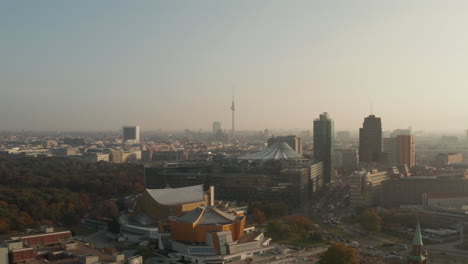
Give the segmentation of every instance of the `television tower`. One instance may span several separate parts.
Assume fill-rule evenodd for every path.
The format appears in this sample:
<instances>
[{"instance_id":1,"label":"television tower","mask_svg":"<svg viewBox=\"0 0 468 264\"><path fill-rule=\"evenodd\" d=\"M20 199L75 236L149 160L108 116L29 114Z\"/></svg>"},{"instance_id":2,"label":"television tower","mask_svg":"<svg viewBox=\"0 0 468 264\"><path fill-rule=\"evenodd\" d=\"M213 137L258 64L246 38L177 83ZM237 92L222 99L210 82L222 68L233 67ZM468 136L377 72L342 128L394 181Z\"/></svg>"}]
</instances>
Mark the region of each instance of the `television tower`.
<instances>
[{"instance_id":1,"label":"television tower","mask_svg":"<svg viewBox=\"0 0 468 264\"><path fill-rule=\"evenodd\" d=\"M232 113L232 125L231 138L234 138L235 136L235 112L236 108L234 99L234 95L233 97L232 103L231 107Z\"/></svg>"}]
</instances>

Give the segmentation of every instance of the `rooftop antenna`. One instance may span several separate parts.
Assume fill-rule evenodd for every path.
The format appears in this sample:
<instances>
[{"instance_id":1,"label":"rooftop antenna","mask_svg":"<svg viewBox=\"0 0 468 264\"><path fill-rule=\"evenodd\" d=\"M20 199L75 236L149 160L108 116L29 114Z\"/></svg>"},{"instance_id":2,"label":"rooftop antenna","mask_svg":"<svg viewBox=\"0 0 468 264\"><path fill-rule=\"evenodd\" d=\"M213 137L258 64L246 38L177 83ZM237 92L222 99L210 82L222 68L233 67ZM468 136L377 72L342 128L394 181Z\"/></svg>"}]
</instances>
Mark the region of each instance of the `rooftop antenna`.
<instances>
[{"instance_id":1,"label":"rooftop antenna","mask_svg":"<svg viewBox=\"0 0 468 264\"><path fill-rule=\"evenodd\" d=\"M371 102L371 115L373 115L373 104Z\"/></svg>"},{"instance_id":2,"label":"rooftop antenna","mask_svg":"<svg viewBox=\"0 0 468 264\"><path fill-rule=\"evenodd\" d=\"M236 108L234 100L234 86L232 89L232 103L231 107L232 115L232 123L231 138L234 138L235 136L235 127L234 116Z\"/></svg>"}]
</instances>

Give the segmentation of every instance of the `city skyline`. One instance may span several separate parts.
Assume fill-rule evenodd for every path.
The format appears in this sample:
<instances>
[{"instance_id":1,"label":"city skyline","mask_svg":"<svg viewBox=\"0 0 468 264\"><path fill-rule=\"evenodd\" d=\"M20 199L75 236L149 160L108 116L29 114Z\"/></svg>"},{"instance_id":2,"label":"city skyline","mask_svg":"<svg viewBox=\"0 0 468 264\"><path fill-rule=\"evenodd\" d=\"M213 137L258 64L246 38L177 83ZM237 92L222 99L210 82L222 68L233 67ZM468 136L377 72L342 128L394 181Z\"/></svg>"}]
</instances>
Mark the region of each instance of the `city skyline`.
<instances>
[{"instance_id":1,"label":"city skyline","mask_svg":"<svg viewBox=\"0 0 468 264\"><path fill-rule=\"evenodd\" d=\"M214 1L181 3L145 0L138 5L123 1L92 1L68 2L44 1L33 3L15 1L0 3L0 32L3 37L0 86L3 92L0 101L0 130L87 130L98 127L102 130L117 129L123 124L137 124L147 130L209 129L214 119L228 125L231 118L230 104L232 87L236 90L236 130L261 130L265 128L290 128L311 129L315 115L325 111L335 118L336 130L358 130L363 116L368 116L372 104L375 114L383 118L383 129L389 130L411 126L416 130L462 131L467 128L460 120L468 119L468 108L464 101L468 84L466 78L468 37L464 34L468 19L465 15L468 3L454 0L450 5L436 1L396 1L377 3L373 1L280 1L256 2L245 1L227 2Z\"/></svg>"}]
</instances>

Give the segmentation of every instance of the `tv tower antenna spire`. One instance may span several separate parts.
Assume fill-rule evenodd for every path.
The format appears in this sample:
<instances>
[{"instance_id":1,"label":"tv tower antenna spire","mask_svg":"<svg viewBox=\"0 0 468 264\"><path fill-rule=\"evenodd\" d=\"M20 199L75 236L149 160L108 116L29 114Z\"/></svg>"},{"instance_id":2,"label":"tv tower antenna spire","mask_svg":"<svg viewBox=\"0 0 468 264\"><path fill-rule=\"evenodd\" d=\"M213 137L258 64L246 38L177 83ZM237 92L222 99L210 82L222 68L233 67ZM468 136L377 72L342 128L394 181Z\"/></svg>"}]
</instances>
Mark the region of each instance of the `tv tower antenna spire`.
<instances>
[{"instance_id":1,"label":"tv tower antenna spire","mask_svg":"<svg viewBox=\"0 0 468 264\"><path fill-rule=\"evenodd\" d=\"M232 103L231 107L232 113L232 125L231 138L234 138L235 136L235 111L236 109L234 97L234 89L233 87L232 96Z\"/></svg>"}]
</instances>

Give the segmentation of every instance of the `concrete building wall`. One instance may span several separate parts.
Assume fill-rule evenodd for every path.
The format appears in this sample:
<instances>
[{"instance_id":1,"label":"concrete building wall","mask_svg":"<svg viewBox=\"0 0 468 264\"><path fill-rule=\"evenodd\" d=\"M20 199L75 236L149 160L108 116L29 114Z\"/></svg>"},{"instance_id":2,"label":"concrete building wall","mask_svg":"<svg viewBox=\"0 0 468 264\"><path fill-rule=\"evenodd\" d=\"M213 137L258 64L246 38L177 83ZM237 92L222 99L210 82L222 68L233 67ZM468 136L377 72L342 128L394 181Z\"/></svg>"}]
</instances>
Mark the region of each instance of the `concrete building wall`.
<instances>
[{"instance_id":1,"label":"concrete building wall","mask_svg":"<svg viewBox=\"0 0 468 264\"><path fill-rule=\"evenodd\" d=\"M0 264L7 264L9 263L8 252L8 248L4 247L0 247Z\"/></svg>"},{"instance_id":2,"label":"concrete building wall","mask_svg":"<svg viewBox=\"0 0 468 264\"><path fill-rule=\"evenodd\" d=\"M390 175L385 171L380 171L374 170L369 172L367 171L358 171L354 173L351 177L350 196L350 203L351 207L356 207L361 206L365 207L370 206L379 205L381 201L381 186L382 182L388 180Z\"/></svg>"},{"instance_id":3,"label":"concrete building wall","mask_svg":"<svg viewBox=\"0 0 468 264\"><path fill-rule=\"evenodd\" d=\"M397 165L398 163L398 148L397 139L395 138L384 138L383 141L383 147L385 154L386 152L387 163L390 165Z\"/></svg>"},{"instance_id":4,"label":"concrete building wall","mask_svg":"<svg viewBox=\"0 0 468 264\"><path fill-rule=\"evenodd\" d=\"M313 193L319 190L323 187L323 162L317 162L313 164L312 164L310 168L310 192Z\"/></svg>"},{"instance_id":5,"label":"concrete building wall","mask_svg":"<svg viewBox=\"0 0 468 264\"><path fill-rule=\"evenodd\" d=\"M353 149L340 149L342 150L338 150L335 152L336 160L336 167L341 173L345 174L353 172L356 169L359 162L359 159L357 150Z\"/></svg>"},{"instance_id":6,"label":"concrete building wall","mask_svg":"<svg viewBox=\"0 0 468 264\"><path fill-rule=\"evenodd\" d=\"M415 145L414 136L410 135L400 135L395 139L397 140L398 152L398 165L406 165L410 167L410 168L415 166L416 165L415 154Z\"/></svg>"},{"instance_id":7,"label":"concrete building wall","mask_svg":"<svg viewBox=\"0 0 468 264\"><path fill-rule=\"evenodd\" d=\"M468 193L468 180L464 179L442 179L434 177L424 177L420 176L418 177L412 177L396 180L389 180L382 183L382 205L386 207L399 207L402 205L423 205L423 193Z\"/></svg>"},{"instance_id":8,"label":"concrete building wall","mask_svg":"<svg viewBox=\"0 0 468 264\"><path fill-rule=\"evenodd\" d=\"M140 131L139 126L124 126L123 129L123 140L124 142L129 141L131 141L135 143L138 143L140 139Z\"/></svg>"}]
</instances>

